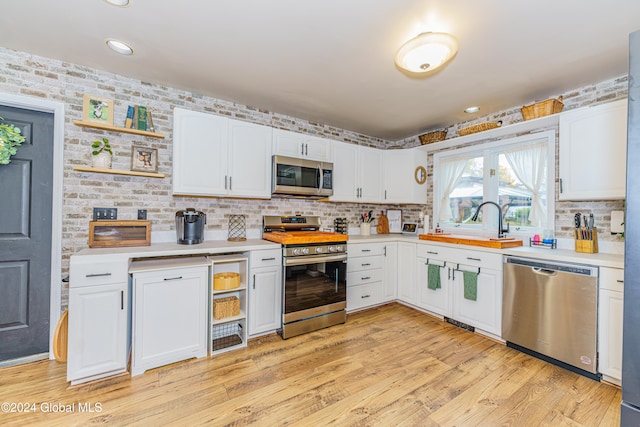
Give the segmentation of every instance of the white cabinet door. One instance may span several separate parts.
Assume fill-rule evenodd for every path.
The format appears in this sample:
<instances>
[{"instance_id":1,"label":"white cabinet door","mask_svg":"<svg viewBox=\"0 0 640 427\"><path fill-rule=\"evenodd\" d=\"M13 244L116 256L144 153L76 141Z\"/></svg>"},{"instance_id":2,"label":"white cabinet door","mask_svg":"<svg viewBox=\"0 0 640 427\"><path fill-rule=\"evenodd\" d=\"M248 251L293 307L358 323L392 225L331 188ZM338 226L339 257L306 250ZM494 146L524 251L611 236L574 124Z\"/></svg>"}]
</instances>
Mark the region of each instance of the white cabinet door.
<instances>
[{"instance_id":1,"label":"white cabinet door","mask_svg":"<svg viewBox=\"0 0 640 427\"><path fill-rule=\"evenodd\" d=\"M398 275L397 277L398 261L398 248L397 243L385 243L384 248L384 257L383 300L386 301L394 301L397 297L397 283Z\"/></svg>"},{"instance_id":2,"label":"white cabinet door","mask_svg":"<svg viewBox=\"0 0 640 427\"><path fill-rule=\"evenodd\" d=\"M128 322L128 285L124 283L74 288L69 289L69 316L67 378L71 385L127 371L127 354L128 336L127 328Z\"/></svg>"},{"instance_id":3,"label":"white cabinet door","mask_svg":"<svg viewBox=\"0 0 640 427\"><path fill-rule=\"evenodd\" d=\"M383 202L383 176L382 169L383 165L382 158L382 151L374 148L360 146L359 149L359 159L358 163L360 187L361 188L359 202L368 203L379 203Z\"/></svg>"},{"instance_id":4,"label":"white cabinet door","mask_svg":"<svg viewBox=\"0 0 640 427\"><path fill-rule=\"evenodd\" d=\"M271 198L271 174L272 128L236 120L229 120L229 160L228 195L242 197Z\"/></svg>"},{"instance_id":5,"label":"white cabinet door","mask_svg":"<svg viewBox=\"0 0 640 427\"><path fill-rule=\"evenodd\" d=\"M331 142L323 138L313 136L295 132L279 129L274 129L273 139L274 143L274 147L273 154L297 158L331 162Z\"/></svg>"},{"instance_id":6,"label":"white cabinet door","mask_svg":"<svg viewBox=\"0 0 640 427\"><path fill-rule=\"evenodd\" d=\"M620 269L600 267L599 280L599 299L598 322L598 371L604 375L606 380L621 385L622 369L623 323L624 270Z\"/></svg>"},{"instance_id":7,"label":"white cabinet door","mask_svg":"<svg viewBox=\"0 0 640 427\"><path fill-rule=\"evenodd\" d=\"M194 357L206 356L207 350L208 266L177 268L158 271L150 271L133 274L132 369L132 376L142 374L145 370Z\"/></svg>"},{"instance_id":8,"label":"white cabinet door","mask_svg":"<svg viewBox=\"0 0 640 427\"><path fill-rule=\"evenodd\" d=\"M451 298L450 294L452 285L449 279L451 272L450 268L444 266L444 260L436 260L429 258L417 257L416 264L416 275L417 305L422 308L443 316L451 316ZM431 290L428 286L429 275L428 277L429 264L443 266L439 269L440 279L440 288Z\"/></svg>"},{"instance_id":9,"label":"white cabinet door","mask_svg":"<svg viewBox=\"0 0 640 427\"><path fill-rule=\"evenodd\" d=\"M202 195L217 195L226 193L225 179L227 175L228 119L224 117L181 109L175 107L174 112L173 147L173 194Z\"/></svg>"},{"instance_id":10,"label":"white cabinet door","mask_svg":"<svg viewBox=\"0 0 640 427\"><path fill-rule=\"evenodd\" d=\"M282 324L282 270L279 266L270 268L264 268L252 269L251 274L251 283L249 289L249 313L248 317L249 329L249 335L253 336L275 331L281 328Z\"/></svg>"},{"instance_id":11,"label":"white cabinet door","mask_svg":"<svg viewBox=\"0 0 640 427\"><path fill-rule=\"evenodd\" d=\"M331 201L346 202L357 201L359 192L358 164L359 158L357 145L338 142L333 142L333 181L334 189L333 194L330 198Z\"/></svg>"},{"instance_id":12,"label":"white cabinet door","mask_svg":"<svg viewBox=\"0 0 640 427\"><path fill-rule=\"evenodd\" d=\"M396 150L383 150L383 163L384 201L387 203L426 204L427 192L426 182L419 185L415 178L416 174L416 168L420 166L424 167L426 172L426 155L423 151L415 149L400 149Z\"/></svg>"},{"instance_id":13,"label":"white cabinet door","mask_svg":"<svg viewBox=\"0 0 640 427\"><path fill-rule=\"evenodd\" d=\"M416 305L417 299L415 277L416 247L416 243L398 242L398 259L397 268L398 286L398 299L409 304Z\"/></svg>"},{"instance_id":14,"label":"white cabinet door","mask_svg":"<svg viewBox=\"0 0 640 427\"><path fill-rule=\"evenodd\" d=\"M453 310L452 317L455 319L500 337L501 333L502 312L501 308L502 300L502 272L498 270L493 270L481 267L481 271L477 278L477 297L475 301L464 298L464 291L463 272L452 270L452 280Z\"/></svg>"},{"instance_id":15,"label":"white cabinet door","mask_svg":"<svg viewBox=\"0 0 640 427\"><path fill-rule=\"evenodd\" d=\"M559 121L559 154L560 200L608 200L625 198L626 166L627 99L609 103L577 109L561 113Z\"/></svg>"}]
</instances>

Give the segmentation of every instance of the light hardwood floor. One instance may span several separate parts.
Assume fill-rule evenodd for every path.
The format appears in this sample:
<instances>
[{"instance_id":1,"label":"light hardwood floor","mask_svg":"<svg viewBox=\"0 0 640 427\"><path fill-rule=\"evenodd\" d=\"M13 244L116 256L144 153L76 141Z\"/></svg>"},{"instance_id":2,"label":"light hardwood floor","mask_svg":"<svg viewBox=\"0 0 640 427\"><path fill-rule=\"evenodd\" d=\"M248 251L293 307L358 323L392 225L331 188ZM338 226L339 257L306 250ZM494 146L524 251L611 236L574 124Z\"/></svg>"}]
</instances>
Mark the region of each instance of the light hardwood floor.
<instances>
[{"instance_id":1,"label":"light hardwood floor","mask_svg":"<svg viewBox=\"0 0 640 427\"><path fill-rule=\"evenodd\" d=\"M35 404L35 412L23 413L0 412L0 425L42 426L104 424L121 425L235 425L277 426L286 425L315 426L335 425L386 426L619 426L620 389L591 380L511 349L484 337L455 327L399 304L391 304L350 315L346 324L285 340L273 335L250 341L248 348L156 369L132 378L126 375L71 388L66 381L65 365L52 361L43 361L21 366L0 369L0 402ZM81 404L102 407L100 412L81 412ZM56 404L74 412L53 413Z\"/></svg>"}]
</instances>

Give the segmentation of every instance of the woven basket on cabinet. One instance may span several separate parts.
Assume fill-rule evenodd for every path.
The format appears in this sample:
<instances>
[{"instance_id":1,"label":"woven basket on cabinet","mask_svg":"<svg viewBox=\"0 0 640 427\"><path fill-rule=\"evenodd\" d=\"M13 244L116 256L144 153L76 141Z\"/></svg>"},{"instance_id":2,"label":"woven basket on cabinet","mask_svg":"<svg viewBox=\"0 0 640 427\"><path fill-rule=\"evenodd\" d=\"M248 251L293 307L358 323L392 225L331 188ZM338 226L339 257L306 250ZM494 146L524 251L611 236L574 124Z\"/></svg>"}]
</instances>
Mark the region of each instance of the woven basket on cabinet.
<instances>
[{"instance_id":1,"label":"woven basket on cabinet","mask_svg":"<svg viewBox=\"0 0 640 427\"><path fill-rule=\"evenodd\" d=\"M564 106L563 102L563 96L560 96L558 99L552 98L526 106L521 107L521 111L524 121L542 117L553 114L561 112Z\"/></svg>"}]
</instances>

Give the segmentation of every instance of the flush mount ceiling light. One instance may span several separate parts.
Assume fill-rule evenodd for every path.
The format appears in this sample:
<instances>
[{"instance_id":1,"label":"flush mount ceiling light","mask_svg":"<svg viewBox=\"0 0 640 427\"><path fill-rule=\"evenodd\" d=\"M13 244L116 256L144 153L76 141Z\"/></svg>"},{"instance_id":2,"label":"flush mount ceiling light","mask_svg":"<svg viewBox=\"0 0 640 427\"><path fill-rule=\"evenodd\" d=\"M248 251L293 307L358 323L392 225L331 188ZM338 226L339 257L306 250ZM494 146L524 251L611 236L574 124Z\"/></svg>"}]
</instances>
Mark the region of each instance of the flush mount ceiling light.
<instances>
[{"instance_id":1,"label":"flush mount ceiling light","mask_svg":"<svg viewBox=\"0 0 640 427\"><path fill-rule=\"evenodd\" d=\"M469 107L464 110L465 113L474 113L479 111L480 109L480 107L476 106L471 106L473 107Z\"/></svg>"},{"instance_id":2,"label":"flush mount ceiling light","mask_svg":"<svg viewBox=\"0 0 640 427\"><path fill-rule=\"evenodd\" d=\"M117 40L111 39L107 39L106 42L107 46L114 51L120 54L125 55L132 55L133 53L133 49L127 44L123 42Z\"/></svg>"},{"instance_id":3,"label":"flush mount ceiling light","mask_svg":"<svg viewBox=\"0 0 640 427\"><path fill-rule=\"evenodd\" d=\"M400 47L395 58L395 62L398 67L412 73L426 73L432 71L441 66L451 59L457 53L458 47L458 42L456 38L446 33L430 32L425 32L408 41Z\"/></svg>"},{"instance_id":4,"label":"flush mount ceiling light","mask_svg":"<svg viewBox=\"0 0 640 427\"><path fill-rule=\"evenodd\" d=\"M103 0L106 2L115 6L124 7L129 5L129 0Z\"/></svg>"}]
</instances>

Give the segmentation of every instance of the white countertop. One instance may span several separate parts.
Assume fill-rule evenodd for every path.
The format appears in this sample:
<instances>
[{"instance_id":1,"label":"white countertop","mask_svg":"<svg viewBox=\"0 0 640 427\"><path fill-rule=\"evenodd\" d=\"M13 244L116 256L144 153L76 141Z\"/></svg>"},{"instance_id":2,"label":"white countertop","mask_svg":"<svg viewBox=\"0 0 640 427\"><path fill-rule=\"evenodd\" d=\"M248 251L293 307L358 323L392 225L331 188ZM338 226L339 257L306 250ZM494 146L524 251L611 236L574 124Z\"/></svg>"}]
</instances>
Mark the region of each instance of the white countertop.
<instances>
[{"instance_id":1,"label":"white countertop","mask_svg":"<svg viewBox=\"0 0 640 427\"><path fill-rule=\"evenodd\" d=\"M504 255L513 255L559 262L566 262L586 264L594 266L617 268L624 268L624 256L620 254L602 253L589 254L576 252L572 250L560 249L552 249L541 247L534 247L524 246L515 248L501 249L488 248L476 246L446 243L440 242L421 240L417 236L398 234L391 234L383 235L373 234L368 236L354 235L349 235L348 242L353 243L401 241L438 246L451 247L457 247L463 249L471 249L485 252L500 253Z\"/></svg>"},{"instance_id":2,"label":"white countertop","mask_svg":"<svg viewBox=\"0 0 640 427\"><path fill-rule=\"evenodd\" d=\"M106 256L128 258L141 258L188 255L215 254L234 252L242 252L267 249L280 249L280 244L275 243L260 239L248 239L245 241L237 242L233 242L225 240L215 240L205 241L201 244L185 245L174 243L153 243L149 246L118 247L100 248L87 248L82 250L71 256L75 262L88 261L96 256Z\"/></svg>"}]
</instances>

